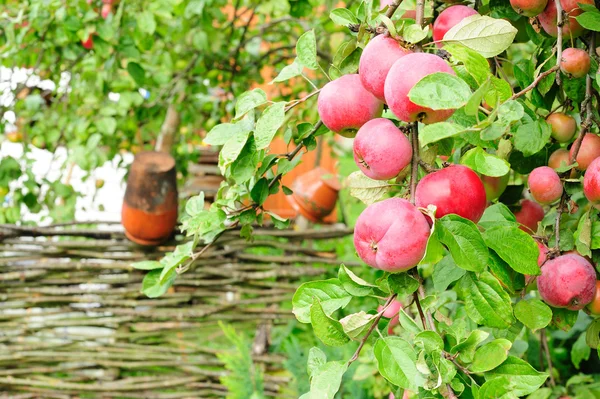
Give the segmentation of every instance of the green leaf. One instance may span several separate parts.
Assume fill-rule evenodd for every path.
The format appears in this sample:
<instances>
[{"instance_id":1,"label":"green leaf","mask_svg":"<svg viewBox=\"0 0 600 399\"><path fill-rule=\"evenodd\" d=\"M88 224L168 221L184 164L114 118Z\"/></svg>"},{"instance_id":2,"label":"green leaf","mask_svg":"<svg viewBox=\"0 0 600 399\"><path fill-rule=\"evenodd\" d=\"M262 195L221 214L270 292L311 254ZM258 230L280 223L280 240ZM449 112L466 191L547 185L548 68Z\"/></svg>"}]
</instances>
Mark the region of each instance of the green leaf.
<instances>
[{"instance_id":1,"label":"green leaf","mask_svg":"<svg viewBox=\"0 0 600 399\"><path fill-rule=\"evenodd\" d=\"M330 16L331 20L336 24L345 26L349 24L355 24L359 22L355 15L349 10L345 8L337 8L331 11Z\"/></svg>"},{"instance_id":2,"label":"green leaf","mask_svg":"<svg viewBox=\"0 0 600 399\"><path fill-rule=\"evenodd\" d=\"M514 148L523 153L526 158L539 152L547 143L550 137L552 130L549 124L542 119L538 119L538 120L520 125L514 135Z\"/></svg>"},{"instance_id":3,"label":"green leaf","mask_svg":"<svg viewBox=\"0 0 600 399\"><path fill-rule=\"evenodd\" d=\"M494 155L488 154L485 150L480 147L475 147L466 152L460 159L460 163L484 175L492 177L498 177L506 175L510 170L510 166L507 161Z\"/></svg>"},{"instance_id":4,"label":"green leaf","mask_svg":"<svg viewBox=\"0 0 600 399\"><path fill-rule=\"evenodd\" d=\"M171 273L168 278L161 283L161 274L164 269L155 269L147 273L144 278L142 284L142 293L151 298L156 298L164 295L174 282L177 273Z\"/></svg>"},{"instance_id":5,"label":"green leaf","mask_svg":"<svg viewBox=\"0 0 600 399\"><path fill-rule=\"evenodd\" d=\"M485 374L486 378L488 381L500 378L506 378L511 382L514 387L512 393L518 396L524 396L536 391L545 381L549 374L539 372L533 368L530 364L523 360L513 356L509 356L502 364L493 370Z\"/></svg>"},{"instance_id":6,"label":"green leaf","mask_svg":"<svg viewBox=\"0 0 600 399\"><path fill-rule=\"evenodd\" d=\"M312 373L310 381L311 385L309 392L301 396L300 399L333 399L338 391L342 382L342 378L348 367L348 362L329 362L320 367Z\"/></svg>"},{"instance_id":7,"label":"green leaf","mask_svg":"<svg viewBox=\"0 0 600 399\"><path fill-rule=\"evenodd\" d=\"M461 107L466 104L471 95L471 91L467 83L458 77L448 73L438 72L426 76L417 82L408 93L409 98L413 103L436 110L445 109L456 109Z\"/></svg>"},{"instance_id":8,"label":"green leaf","mask_svg":"<svg viewBox=\"0 0 600 399\"><path fill-rule=\"evenodd\" d=\"M436 224L438 239L448 248L453 259L458 266L466 270L477 272L485 270L489 255L487 247L479 231L474 223L457 215L450 214L436 220Z\"/></svg>"},{"instance_id":9,"label":"green leaf","mask_svg":"<svg viewBox=\"0 0 600 399\"><path fill-rule=\"evenodd\" d=\"M150 35L154 33L156 29L156 22L153 14L149 11L143 11L137 15L137 23L140 30L141 31Z\"/></svg>"},{"instance_id":10,"label":"green leaf","mask_svg":"<svg viewBox=\"0 0 600 399\"><path fill-rule=\"evenodd\" d=\"M294 77L299 76L302 74L303 67L296 57L292 63L292 64L285 66L279 73L271 83L274 83L286 81Z\"/></svg>"},{"instance_id":11,"label":"green leaf","mask_svg":"<svg viewBox=\"0 0 600 399\"><path fill-rule=\"evenodd\" d=\"M503 376L486 382L480 387L478 395L478 399L519 399L513 392L515 388L515 384L510 377Z\"/></svg>"},{"instance_id":12,"label":"green leaf","mask_svg":"<svg viewBox=\"0 0 600 399\"><path fill-rule=\"evenodd\" d=\"M515 225L498 225L485 230L483 237L487 245L491 248L512 268L516 271L523 274L536 275L542 274L537 263L539 253L539 248L531 236L521 230Z\"/></svg>"},{"instance_id":13,"label":"green leaf","mask_svg":"<svg viewBox=\"0 0 600 399\"><path fill-rule=\"evenodd\" d=\"M428 353L436 351L442 351L444 348L444 341L437 332L431 331L423 331L414 336L414 343L424 349Z\"/></svg>"},{"instance_id":14,"label":"green leaf","mask_svg":"<svg viewBox=\"0 0 600 399\"><path fill-rule=\"evenodd\" d=\"M379 338L375 344L374 348L374 352L377 362L379 371L383 377L393 384L405 389L416 391L425 381L424 377L417 371L416 365L417 355L415 351L414 346L403 339L398 337L387 337L383 338Z\"/></svg>"},{"instance_id":15,"label":"green leaf","mask_svg":"<svg viewBox=\"0 0 600 399\"><path fill-rule=\"evenodd\" d=\"M267 198L269 194L269 183L267 179L263 177L263 178L259 179L253 187L250 194L253 201L258 205L262 205Z\"/></svg>"},{"instance_id":16,"label":"green leaf","mask_svg":"<svg viewBox=\"0 0 600 399\"><path fill-rule=\"evenodd\" d=\"M433 272L432 278L435 290L442 292L446 290L449 285L455 281L459 280L467 272L463 269L458 267L453 260L451 256L445 256L439 263L435 265Z\"/></svg>"},{"instance_id":17,"label":"green leaf","mask_svg":"<svg viewBox=\"0 0 600 399\"><path fill-rule=\"evenodd\" d=\"M234 137L246 134L253 130L253 122L248 117L236 123L225 123L217 125L208 132L207 136L203 139L204 143L211 145L223 145Z\"/></svg>"},{"instance_id":18,"label":"green leaf","mask_svg":"<svg viewBox=\"0 0 600 399\"><path fill-rule=\"evenodd\" d=\"M99 132L105 135L112 135L115 133L117 126L117 122L115 118L111 117L103 117L96 122L96 126Z\"/></svg>"},{"instance_id":19,"label":"green leaf","mask_svg":"<svg viewBox=\"0 0 600 399\"><path fill-rule=\"evenodd\" d=\"M367 313L361 310L360 312L348 315L340 320L340 324L342 325L344 333L353 340L360 340L367 332L376 320L376 315L372 315Z\"/></svg>"},{"instance_id":20,"label":"green leaf","mask_svg":"<svg viewBox=\"0 0 600 399\"><path fill-rule=\"evenodd\" d=\"M247 141L250 133L248 130L244 132L239 132L228 140L223 146L219 154L219 165L222 170L232 163L237 160Z\"/></svg>"},{"instance_id":21,"label":"green leaf","mask_svg":"<svg viewBox=\"0 0 600 399\"><path fill-rule=\"evenodd\" d=\"M325 353L320 349L316 347L312 347L309 352L307 363L307 371L308 375L312 378L312 376L316 374L321 367L325 365L327 361L327 357Z\"/></svg>"},{"instance_id":22,"label":"green leaf","mask_svg":"<svg viewBox=\"0 0 600 399\"><path fill-rule=\"evenodd\" d=\"M485 57L484 57L476 51L458 43L446 43L444 46L444 50L450 53L454 59L462 63L467 71L475 80L478 84L483 85L491 76L489 64Z\"/></svg>"},{"instance_id":23,"label":"green leaf","mask_svg":"<svg viewBox=\"0 0 600 399\"><path fill-rule=\"evenodd\" d=\"M586 344L592 348L600 349L600 318L597 318L589 325L586 334ZM572 312L575 313L577 312Z\"/></svg>"},{"instance_id":24,"label":"green leaf","mask_svg":"<svg viewBox=\"0 0 600 399\"><path fill-rule=\"evenodd\" d=\"M511 23L505 20L488 17L477 14L466 18L450 29L444 36L443 42L448 43L457 42L477 52L486 58L491 58L501 53L511 45L518 31Z\"/></svg>"},{"instance_id":25,"label":"green leaf","mask_svg":"<svg viewBox=\"0 0 600 399\"><path fill-rule=\"evenodd\" d=\"M538 299L534 298L519 301L515 306L514 311L515 317L525 325L525 326L534 331L545 327L552 321L552 311L545 303Z\"/></svg>"},{"instance_id":26,"label":"green leaf","mask_svg":"<svg viewBox=\"0 0 600 399\"><path fill-rule=\"evenodd\" d=\"M267 97L265 92L261 89L258 88L253 90L242 93L238 98L235 105L235 119L239 119L243 116L249 111L266 103L267 103Z\"/></svg>"},{"instance_id":27,"label":"green leaf","mask_svg":"<svg viewBox=\"0 0 600 399\"><path fill-rule=\"evenodd\" d=\"M575 17L577 21L580 25L586 29L598 32L600 32L600 13L596 12L585 12L582 14Z\"/></svg>"},{"instance_id":28,"label":"green leaf","mask_svg":"<svg viewBox=\"0 0 600 399\"><path fill-rule=\"evenodd\" d=\"M200 194L190 198L187 202L185 208L186 213L190 216L195 216L204 211L204 207L205 203L204 198L204 192L201 192Z\"/></svg>"},{"instance_id":29,"label":"green leaf","mask_svg":"<svg viewBox=\"0 0 600 399\"><path fill-rule=\"evenodd\" d=\"M466 311L469 317L478 324L482 324L489 327L502 328L508 328L514 321L510 297L500 284L497 279L488 272L483 272L478 278L472 273L468 273L458 282L458 292L465 302Z\"/></svg>"},{"instance_id":30,"label":"green leaf","mask_svg":"<svg viewBox=\"0 0 600 399\"><path fill-rule=\"evenodd\" d=\"M318 68L317 55L317 48L316 39L315 35L314 30L310 30L301 35L297 42L296 47L297 60L303 65L308 68L313 70Z\"/></svg>"},{"instance_id":31,"label":"green leaf","mask_svg":"<svg viewBox=\"0 0 600 399\"><path fill-rule=\"evenodd\" d=\"M479 114L479 108L483 100L485 95L488 91L491 86L491 81L488 79L483 85L479 86L475 92L471 96L464 109L466 114L471 116L475 116Z\"/></svg>"},{"instance_id":32,"label":"green leaf","mask_svg":"<svg viewBox=\"0 0 600 399\"><path fill-rule=\"evenodd\" d=\"M589 360L591 353L591 348L587 345L586 340L586 333L582 333L573 345L571 349L571 360L574 366L579 370L581 361L585 360Z\"/></svg>"},{"instance_id":33,"label":"green leaf","mask_svg":"<svg viewBox=\"0 0 600 399\"><path fill-rule=\"evenodd\" d=\"M129 62L127 65L127 70L129 74L134 80L138 86L143 86L145 83L145 71L138 63L134 62Z\"/></svg>"},{"instance_id":34,"label":"green leaf","mask_svg":"<svg viewBox=\"0 0 600 399\"><path fill-rule=\"evenodd\" d=\"M524 275L515 271L493 251L490 251L490 256L488 266L490 273L496 277L503 287L512 295L525 287L525 280Z\"/></svg>"},{"instance_id":35,"label":"green leaf","mask_svg":"<svg viewBox=\"0 0 600 399\"><path fill-rule=\"evenodd\" d=\"M472 363L476 350L477 346L488 338L489 333L482 330L475 330L470 333L469 337L460 343L451 348L450 353L454 354L458 354L458 358L461 362L466 363Z\"/></svg>"},{"instance_id":36,"label":"green leaf","mask_svg":"<svg viewBox=\"0 0 600 399\"><path fill-rule=\"evenodd\" d=\"M314 298L312 306L310 310L310 318L314 333L325 345L332 346L341 346L349 342L350 340L344 331L344 329L339 321L333 319L325 313L318 298Z\"/></svg>"},{"instance_id":37,"label":"green leaf","mask_svg":"<svg viewBox=\"0 0 600 399\"><path fill-rule=\"evenodd\" d=\"M278 229L286 229L288 228L290 224L290 220L285 218L283 218L276 214L271 212L266 211L265 213L266 213L270 216L274 226Z\"/></svg>"},{"instance_id":38,"label":"green leaf","mask_svg":"<svg viewBox=\"0 0 600 399\"><path fill-rule=\"evenodd\" d=\"M524 115L524 108L519 102L514 100L509 101L505 102L498 107L498 119L505 124L506 124L520 120Z\"/></svg>"},{"instance_id":39,"label":"green leaf","mask_svg":"<svg viewBox=\"0 0 600 399\"><path fill-rule=\"evenodd\" d=\"M348 187L350 191L350 195L358 199L367 205L370 205L383 199L393 186L385 181L380 181L371 179L363 174L361 171L355 171L348 176L346 183L346 187Z\"/></svg>"},{"instance_id":40,"label":"green leaf","mask_svg":"<svg viewBox=\"0 0 600 399\"><path fill-rule=\"evenodd\" d=\"M575 323L577 319L578 315L578 311L571 311L567 309L561 308L552 308L553 315L552 318L552 325L562 330L567 332L571 330Z\"/></svg>"},{"instance_id":41,"label":"green leaf","mask_svg":"<svg viewBox=\"0 0 600 399\"><path fill-rule=\"evenodd\" d=\"M424 126L419 133L419 139L421 146L425 146L429 144L446 138L455 136L461 133L465 130L462 126L453 123L447 122L439 122L434 124L424 125Z\"/></svg>"},{"instance_id":42,"label":"green leaf","mask_svg":"<svg viewBox=\"0 0 600 399\"><path fill-rule=\"evenodd\" d=\"M353 296L360 296L358 297L366 296L372 294L374 288L378 286L370 284L356 275L343 264L339 268L338 274L338 278L342 285L345 290Z\"/></svg>"},{"instance_id":43,"label":"green leaf","mask_svg":"<svg viewBox=\"0 0 600 399\"><path fill-rule=\"evenodd\" d=\"M143 270L152 270L162 268L164 267L164 265L157 261L153 261L147 260L149 261L142 261L131 264L132 267L136 269Z\"/></svg>"},{"instance_id":44,"label":"green leaf","mask_svg":"<svg viewBox=\"0 0 600 399\"><path fill-rule=\"evenodd\" d=\"M392 292L396 293L400 297L404 297L409 295L413 293L417 290L419 286L419 282L415 279L406 273L393 273L388 276L388 284Z\"/></svg>"},{"instance_id":45,"label":"green leaf","mask_svg":"<svg viewBox=\"0 0 600 399\"><path fill-rule=\"evenodd\" d=\"M486 229L493 227L499 224L508 225L513 225L516 223L516 219L512 212L508 208L507 206L501 203L496 203L486 208L478 224Z\"/></svg>"},{"instance_id":46,"label":"green leaf","mask_svg":"<svg viewBox=\"0 0 600 399\"><path fill-rule=\"evenodd\" d=\"M476 350L471 366L469 367L472 372L477 373L485 372L493 369L500 365L507 359L509 350L513 344L507 339L499 338L487 343Z\"/></svg>"},{"instance_id":47,"label":"green leaf","mask_svg":"<svg viewBox=\"0 0 600 399\"><path fill-rule=\"evenodd\" d=\"M271 143L277 131L282 125L285 119L285 102L278 102L271 105L265 110L257 121L254 135L255 137L257 149L260 150L267 148Z\"/></svg>"},{"instance_id":48,"label":"green leaf","mask_svg":"<svg viewBox=\"0 0 600 399\"><path fill-rule=\"evenodd\" d=\"M421 41L426 38L429 32L429 26L422 27L416 24L412 24L405 27L402 32L403 36L403 39L409 43L417 43ZM380 15L380 19L384 17L383 15Z\"/></svg>"},{"instance_id":49,"label":"green leaf","mask_svg":"<svg viewBox=\"0 0 600 399\"><path fill-rule=\"evenodd\" d=\"M301 285L296 291L292 300L293 308L293 312L300 323L310 323L310 309L313 303L313 298L318 298L325 313L330 315L335 311L346 306L353 297L348 292L343 289L341 282L337 279L328 279L330 280L308 282Z\"/></svg>"}]
</instances>

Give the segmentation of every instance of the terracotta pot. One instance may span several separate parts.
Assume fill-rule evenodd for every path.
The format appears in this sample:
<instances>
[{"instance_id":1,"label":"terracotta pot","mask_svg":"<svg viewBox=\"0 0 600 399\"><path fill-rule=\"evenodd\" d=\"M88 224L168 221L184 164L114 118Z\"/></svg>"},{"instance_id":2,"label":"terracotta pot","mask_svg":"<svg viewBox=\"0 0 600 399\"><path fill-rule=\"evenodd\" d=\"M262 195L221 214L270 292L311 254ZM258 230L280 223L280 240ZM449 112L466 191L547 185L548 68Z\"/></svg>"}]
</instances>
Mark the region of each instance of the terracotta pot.
<instances>
[{"instance_id":1,"label":"terracotta pot","mask_svg":"<svg viewBox=\"0 0 600 399\"><path fill-rule=\"evenodd\" d=\"M126 236L132 241L142 245L157 245L170 238L177 222L178 206L178 195L176 181L175 159L166 153L150 151L137 153L130 168L122 210L122 224L125 229Z\"/></svg>"},{"instance_id":2,"label":"terracotta pot","mask_svg":"<svg viewBox=\"0 0 600 399\"><path fill-rule=\"evenodd\" d=\"M330 172L320 167L318 167L297 177L292 186L293 194L286 197L294 209L311 221L318 222L331 213L335 208L338 197L338 193L340 189L340 185L335 176Z\"/></svg>"}]
</instances>

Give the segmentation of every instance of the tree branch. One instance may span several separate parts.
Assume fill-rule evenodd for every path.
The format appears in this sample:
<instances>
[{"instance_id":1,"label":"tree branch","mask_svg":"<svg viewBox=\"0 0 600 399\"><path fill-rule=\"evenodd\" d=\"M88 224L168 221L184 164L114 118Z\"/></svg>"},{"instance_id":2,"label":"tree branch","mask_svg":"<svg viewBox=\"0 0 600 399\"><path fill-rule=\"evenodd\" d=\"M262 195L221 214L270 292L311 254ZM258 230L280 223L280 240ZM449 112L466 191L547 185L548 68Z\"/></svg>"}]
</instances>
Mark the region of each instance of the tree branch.
<instances>
[{"instance_id":1,"label":"tree branch","mask_svg":"<svg viewBox=\"0 0 600 399\"><path fill-rule=\"evenodd\" d=\"M548 345L546 333L546 329L545 328L540 331L540 342L545 355L546 360L548 364L549 372L549 378L550 386L553 387L556 385L553 374L553 365L550 350Z\"/></svg>"},{"instance_id":2,"label":"tree branch","mask_svg":"<svg viewBox=\"0 0 600 399\"><path fill-rule=\"evenodd\" d=\"M560 66L562 56L563 36L562 28L564 23L563 20L563 12L562 5L560 0L554 0L556 8L557 14L557 41L556 45L557 53L557 57L556 66ZM559 71L556 75L556 81L557 85L561 86L561 76Z\"/></svg>"}]
</instances>

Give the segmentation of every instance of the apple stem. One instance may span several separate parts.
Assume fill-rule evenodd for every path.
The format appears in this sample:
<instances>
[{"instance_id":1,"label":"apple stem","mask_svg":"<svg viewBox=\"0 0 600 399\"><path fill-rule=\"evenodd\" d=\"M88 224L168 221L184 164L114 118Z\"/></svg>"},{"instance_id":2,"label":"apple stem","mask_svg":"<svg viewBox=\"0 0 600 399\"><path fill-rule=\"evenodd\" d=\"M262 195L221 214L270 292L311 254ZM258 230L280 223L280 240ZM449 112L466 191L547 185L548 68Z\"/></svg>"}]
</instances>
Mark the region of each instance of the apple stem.
<instances>
[{"instance_id":1,"label":"apple stem","mask_svg":"<svg viewBox=\"0 0 600 399\"><path fill-rule=\"evenodd\" d=\"M555 235L555 243L553 252L552 257L556 256L560 254L560 220L563 213L565 209L567 197L567 193L564 188L562 193L559 205L557 209L557 213L555 221L555 225L554 229Z\"/></svg>"},{"instance_id":2,"label":"apple stem","mask_svg":"<svg viewBox=\"0 0 600 399\"><path fill-rule=\"evenodd\" d=\"M540 331L540 343L545 355L548 364L549 374L549 383L552 388L556 385L553 374L553 366L550 351L547 340L546 332L545 328Z\"/></svg>"}]
</instances>

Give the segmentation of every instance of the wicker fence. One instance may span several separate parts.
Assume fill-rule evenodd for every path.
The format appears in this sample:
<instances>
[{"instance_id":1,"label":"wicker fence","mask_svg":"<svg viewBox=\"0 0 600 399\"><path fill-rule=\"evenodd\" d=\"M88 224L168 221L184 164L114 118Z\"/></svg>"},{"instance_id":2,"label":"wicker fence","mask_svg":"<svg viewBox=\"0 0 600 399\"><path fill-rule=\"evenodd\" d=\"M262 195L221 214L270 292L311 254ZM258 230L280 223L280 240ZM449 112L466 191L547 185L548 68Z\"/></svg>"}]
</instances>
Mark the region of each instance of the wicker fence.
<instances>
[{"instance_id":1,"label":"wicker fence","mask_svg":"<svg viewBox=\"0 0 600 399\"><path fill-rule=\"evenodd\" d=\"M39 228L0 226L0 397L21 398L72 398L76 397L107 398L209 398L226 396L227 390L219 381L227 372L216 354L232 349L225 346L218 322L230 323L238 330L257 332L252 349L254 362L265 370L265 387L268 395L282 398L281 389L290 379L281 371L284 357L268 352L268 332L272 325L288 323L293 317L289 309L290 299L302 278L322 275L339 262L333 252L317 250L316 241L342 237L352 232L340 226L308 231L257 229L255 242L249 243L240 239L235 232L227 233L186 272L180 276L167 294L159 298L150 299L139 293L144 272L131 268L130 263L145 259L156 259L174 248L174 243L148 251L125 240L119 225L96 225L92 228L75 223Z\"/></svg>"}]
</instances>

